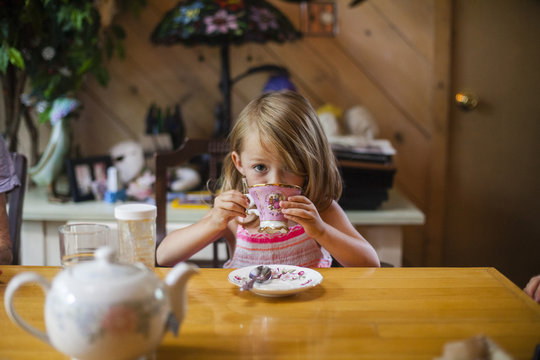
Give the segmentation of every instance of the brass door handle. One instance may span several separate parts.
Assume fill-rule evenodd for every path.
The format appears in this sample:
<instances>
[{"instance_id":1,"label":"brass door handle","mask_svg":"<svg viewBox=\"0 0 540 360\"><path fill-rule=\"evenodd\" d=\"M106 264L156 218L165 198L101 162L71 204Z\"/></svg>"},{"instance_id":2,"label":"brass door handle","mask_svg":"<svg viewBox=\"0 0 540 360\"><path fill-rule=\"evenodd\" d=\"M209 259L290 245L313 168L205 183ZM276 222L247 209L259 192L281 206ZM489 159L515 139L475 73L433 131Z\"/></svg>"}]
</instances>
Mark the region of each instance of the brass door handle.
<instances>
[{"instance_id":1,"label":"brass door handle","mask_svg":"<svg viewBox=\"0 0 540 360\"><path fill-rule=\"evenodd\" d=\"M461 91L455 95L455 102L458 107L464 110L469 111L474 110L478 105L478 97L474 94L469 92Z\"/></svg>"}]
</instances>

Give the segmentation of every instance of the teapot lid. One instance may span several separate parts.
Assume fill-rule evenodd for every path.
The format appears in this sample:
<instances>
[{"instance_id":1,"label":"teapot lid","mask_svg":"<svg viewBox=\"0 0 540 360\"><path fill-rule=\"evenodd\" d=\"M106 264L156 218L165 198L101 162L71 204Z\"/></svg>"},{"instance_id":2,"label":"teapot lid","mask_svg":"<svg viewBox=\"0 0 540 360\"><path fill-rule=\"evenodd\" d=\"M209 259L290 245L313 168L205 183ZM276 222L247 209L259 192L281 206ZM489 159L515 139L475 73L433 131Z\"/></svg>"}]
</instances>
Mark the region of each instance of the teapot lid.
<instances>
[{"instance_id":1,"label":"teapot lid","mask_svg":"<svg viewBox=\"0 0 540 360\"><path fill-rule=\"evenodd\" d=\"M138 279L138 275L149 273L148 269L142 264L128 265L130 264L120 264L115 261L116 253L111 247L101 247L94 253L95 260L73 266L67 269L69 274L78 280L87 282L98 281L116 282L122 279L137 277Z\"/></svg>"}]
</instances>

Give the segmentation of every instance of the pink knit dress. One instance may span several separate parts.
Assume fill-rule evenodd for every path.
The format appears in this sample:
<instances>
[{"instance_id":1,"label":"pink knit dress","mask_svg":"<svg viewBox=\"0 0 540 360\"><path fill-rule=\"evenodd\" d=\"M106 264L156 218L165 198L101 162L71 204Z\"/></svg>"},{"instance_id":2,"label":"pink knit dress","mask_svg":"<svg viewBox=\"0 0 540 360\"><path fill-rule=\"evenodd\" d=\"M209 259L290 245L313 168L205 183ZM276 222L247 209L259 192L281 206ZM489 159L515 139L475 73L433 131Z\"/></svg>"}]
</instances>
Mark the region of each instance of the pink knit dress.
<instances>
[{"instance_id":1,"label":"pink knit dress","mask_svg":"<svg viewBox=\"0 0 540 360\"><path fill-rule=\"evenodd\" d=\"M330 267L332 262L331 254L319 245L315 240L307 235L303 227L297 224L290 228L289 233L283 234L249 233L245 228L240 225L238 226L236 240L236 247L232 258L224 264L224 268L239 268L252 265L265 264L280 264L293 265L305 267Z\"/></svg>"}]
</instances>

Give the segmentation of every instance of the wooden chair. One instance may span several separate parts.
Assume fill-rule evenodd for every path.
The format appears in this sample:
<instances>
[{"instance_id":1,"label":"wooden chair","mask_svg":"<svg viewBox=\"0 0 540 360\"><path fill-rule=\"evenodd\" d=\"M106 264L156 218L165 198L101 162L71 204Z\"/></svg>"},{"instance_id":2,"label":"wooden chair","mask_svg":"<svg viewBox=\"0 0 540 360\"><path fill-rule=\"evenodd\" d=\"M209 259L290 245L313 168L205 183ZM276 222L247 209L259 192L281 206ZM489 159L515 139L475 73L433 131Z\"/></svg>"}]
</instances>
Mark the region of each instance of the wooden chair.
<instances>
[{"instance_id":1,"label":"wooden chair","mask_svg":"<svg viewBox=\"0 0 540 360\"><path fill-rule=\"evenodd\" d=\"M225 140L221 139L194 139L186 138L183 144L176 150L168 152L154 154L155 168L155 200L157 209L156 228L157 246L161 242L166 235L167 214L167 198L168 178L167 171L169 168L184 165L197 156L202 155L208 155L208 173L206 177L209 181L210 190L215 191L216 182L219 176L224 156L228 153L228 146ZM220 267L222 264L219 259L218 252L218 242L225 240L221 239L213 243L213 258L211 263L211 267ZM191 261L202 267L209 267L206 262Z\"/></svg>"},{"instance_id":2,"label":"wooden chair","mask_svg":"<svg viewBox=\"0 0 540 360\"><path fill-rule=\"evenodd\" d=\"M8 213L8 219L10 235L12 246L13 260L12 264L17 266L20 262L20 238L22 223L22 213L26 188L27 166L27 160L24 155L17 153L11 153L12 159L16 174L20 181L21 185L7 192Z\"/></svg>"}]
</instances>

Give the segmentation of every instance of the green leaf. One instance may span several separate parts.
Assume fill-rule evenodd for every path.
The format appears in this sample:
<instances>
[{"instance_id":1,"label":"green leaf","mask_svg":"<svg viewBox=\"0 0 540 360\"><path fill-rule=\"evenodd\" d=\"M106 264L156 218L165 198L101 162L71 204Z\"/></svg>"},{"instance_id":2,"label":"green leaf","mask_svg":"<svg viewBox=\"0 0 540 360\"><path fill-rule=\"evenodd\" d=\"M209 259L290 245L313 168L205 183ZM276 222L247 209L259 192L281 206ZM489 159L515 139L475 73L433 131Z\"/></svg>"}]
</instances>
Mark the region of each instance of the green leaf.
<instances>
[{"instance_id":1,"label":"green leaf","mask_svg":"<svg viewBox=\"0 0 540 360\"><path fill-rule=\"evenodd\" d=\"M23 70L25 69L25 64L22 55L19 50L15 49L17 48L10 47L8 51L9 53L9 61L15 66Z\"/></svg>"},{"instance_id":2,"label":"green leaf","mask_svg":"<svg viewBox=\"0 0 540 360\"><path fill-rule=\"evenodd\" d=\"M109 75L107 70L103 67L98 67L100 68L96 69L95 74L96 78L101 85L105 87L108 84L109 80Z\"/></svg>"},{"instance_id":3,"label":"green leaf","mask_svg":"<svg viewBox=\"0 0 540 360\"><path fill-rule=\"evenodd\" d=\"M69 23L69 9L65 7L61 7L57 14L57 21L60 25L61 24L65 22Z\"/></svg>"},{"instance_id":4,"label":"green leaf","mask_svg":"<svg viewBox=\"0 0 540 360\"><path fill-rule=\"evenodd\" d=\"M81 75L88 71L93 65L94 63L94 59L92 58L88 58L90 59L85 60L85 62L81 65L77 71L77 75Z\"/></svg>"},{"instance_id":5,"label":"green leaf","mask_svg":"<svg viewBox=\"0 0 540 360\"><path fill-rule=\"evenodd\" d=\"M61 81L62 79L61 75L56 74L52 76L49 81L47 89L44 92L44 96L48 99L50 99L54 94L54 92Z\"/></svg>"},{"instance_id":6,"label":"green leaf","mask_svg":"<svg viewBox=\"0 0 540 360\"><path fill-rule=\"evenodd\" d=\"M77 11L73 11L71 15L71 19L73 23L76 30L80 30L82 29L83 17L81 13Z\"/></svg>"},{"instance_id":7,"label":"green leaf","mask_svg":"<svg viewBox=\"0 0 540 360\"><path fill-rule=\"evenodd\" d=\"M46 110L41 113L39 113L38 118L38 122L41 124L48 122L50 118L50 113L52 109L52 106L49 105L46 109Z\"/></svg>"}]
</instances>

